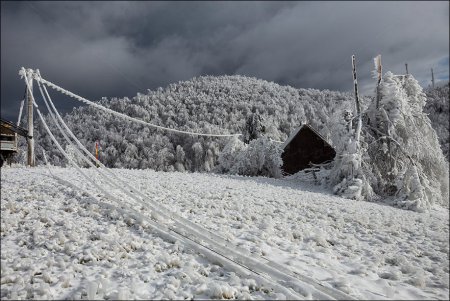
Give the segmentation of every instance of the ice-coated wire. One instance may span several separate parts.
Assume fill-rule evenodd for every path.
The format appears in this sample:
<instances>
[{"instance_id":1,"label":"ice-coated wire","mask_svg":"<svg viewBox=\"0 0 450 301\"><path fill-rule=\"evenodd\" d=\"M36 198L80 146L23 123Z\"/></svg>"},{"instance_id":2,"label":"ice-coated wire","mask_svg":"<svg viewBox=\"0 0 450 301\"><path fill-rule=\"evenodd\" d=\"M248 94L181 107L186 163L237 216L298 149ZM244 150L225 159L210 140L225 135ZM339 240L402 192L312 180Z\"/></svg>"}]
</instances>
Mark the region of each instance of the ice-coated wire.
<instances>
[{"instance_id":1,"label":"ice-coated wire","mask_svg":"<svg viewBox=\"0 0 450 301\"><path fill-rule=\"evenodd\" d=\"M115 177L122 185L118 185L118 183L109 178L103 173L101 173L108 183L112 183L114 187L118 188L125 194L145 207L150 207L150 209L172 219L176 219L186 224L192 228L203 233L206 231L210 236L217 240L224 241L223 238L195 224L179 215L175 214L166 208L162 204L158 204L152 200L146 195L142 193L139 189L131 187L129 184L119 178L113 173L106 168L103 164L94 157L95 161L100 163L102 167ZM93 157L93 155L87 150L70 130L65 123L56 109L47 91L47 94L49 102L52 106L60 120L63 125L71 136L84 151ZM125 186L131 191L126 191L123 187ZM41 77L37 71L36 76ZM140 197L136 197L136 195L131 195L135 193ZM144 201L147 199L150 203L150 204ZM42 95L45 102L46 97ZM45 85L43 87L45 92L46 90ZM40 85L38 80L38 84L40 88ZM81 153L81 156L85 157ZM92 163L89 162L92 167ZM176 220L173 221L177 222Z\"/></svg>"},{"instance_id":2,"label":"ice-coated wire","mask_svg":"<svg viewBox=\"0 0 450 301\"><path fill-rule=\"evenodd\" d=\"M212 236L223 240L220 236L218 236L203 228L174 213L162 206L162 208L157 205L154 201L150 200L150 204L144 202L144 198L149 196L143 195L139 190L138 194L142 199L137 198L124 189L119 185L116 184L115 187L116 187L134 200L137 201L145 207L149 207L154 211L173 220L177 224L180 226L186 226L190 227L193 231L200 230L208 233ZM63 149L56 139L51 131L48 127L35 101L33 95L31 95L33 101L33 105L35 106L42 123L43 123L45 129L57 147L64 156L88 182L92 182L95 187L104 193L109 197L116 201L118 201L117 197L116 197L111 194L94 182L90 181L90 179L72 159L68 155ZM31 91L29 84L25 76L25 80L28 88ZM132 188L126 184L126 186L135 191L138 190ZM108 182L112 181L106 177ZM176 220L176 219L180 219L181 223ZM122 180L121 182L125 184Z\"/></svg>"},{"instance_id":3,"label":"ice-coated wire","mask_svg":"<svg viewBox=\"0 0 450 301\"><path fill-rule=\"evenodd\" d=\"M120 204L120 200L115 196L110 193L99 185L94 181L92 181L90 177L84 172L81 169L68 155L56 139L45 121L34 99L31 92L31 94L32 100L37 112L40 119L44 127L44 128L47 132L52 140L63 155L69 162L87 181L91 183L98 189L118 204ZM25 77L26 84L28 88L29 91L31 91L29 84L26 78Z\"/></svg>"},{"instance_id":4,"label":"ice-coated wire","mask_svg":"<svg viewBox=\"0 0 450 301\"><path fill-rule=\"evenodd\" d=\"M106 172L112 176L117 180L121 182L126 186L131 189L129 186L112 172L100 161L92 154L86 148L77 138L69 128L60 115L53 102L44 84L42 87L45 93L46 97L43 94L44 102L47 97L49 103L58 119L67 132L70 136L76 143L81 150L91 159L99 165L99 168L103 168ZM38 82L39 87L40 87L40 83ZM51 111L49 108L49 112Z\"/></svg>"},{"instance_id":5,"label":"ice-coated wire","mask_svg":"<svg viewBox=\"0 0 450 301\"><path fill-rule=\"evenodd\" d=\"M50 115L67 142L74 148L78 155L103 177L108 183L114 187L117 187L128 196L135 200L136 200L136 197L125 190L122 187L119 183L112 179L107 176L104 172L104 170L108 171L111 174L118 180L125 183L122 181L106 168L105 169L95 168L95 165L83 154L76 148L72 142L68 137L61 127L59 123L56 119L52 111L49 106L46 98L41 87L40 83L38 81L38 86L46 106L49 111ZM65 123L54 106L53 103L52 106L61 122L65 127L67 131L82 150L92 156L94 160L98 162L104 167L104 165L100 162L87 150L70 130ZM49 97L48 101L52 103ZM125 186L129 187L131 191L131 188L127 185Z\"/></svg>"},{"instance_id":6,"label":"ice-coated wire","mask_svg":"<svg viewBox=\"0 0 450 301\"><path fill-rule=\"evenodd\" d=\"M24 103L24 98L21 102L20 110L19 111L19 115L17 123L17 126L20 126L20 123L23 109Z\"/></svg>"},{"instance_id":7,"label":"ice-coated wire","mask_svg":"<svg viewBox=\"0 0 450 301\"><path fill-rule=\"evenodd\" d=\"M61 133L67 142L72 146L79 156L92 167L95 166L90 162L91 161L87 158L75 147L61 127L61 126L58 121L55 117L52 111L49 106L47 101L43 93L41 86L41 85L38 81L38 86L42 96L45 104L48 110L51 117Z\"/></svg>"}]
</instances>

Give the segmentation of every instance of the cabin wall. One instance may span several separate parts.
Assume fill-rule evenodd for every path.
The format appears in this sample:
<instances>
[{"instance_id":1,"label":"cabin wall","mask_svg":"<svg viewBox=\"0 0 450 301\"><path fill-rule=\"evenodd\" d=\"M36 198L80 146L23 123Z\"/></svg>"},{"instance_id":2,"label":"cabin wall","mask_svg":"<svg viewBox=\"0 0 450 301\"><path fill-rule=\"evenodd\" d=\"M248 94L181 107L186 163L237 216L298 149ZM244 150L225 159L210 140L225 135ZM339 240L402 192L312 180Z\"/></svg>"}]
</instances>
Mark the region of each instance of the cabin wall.
<instances>
[{"instance_id":1,"label":"cabin wall","mask_svg":"<svg viewBox=\"0 0 450 301\"><path fill-rule=\"evenodd\" d=\"M294 174L299 171L304 169L310 167L310 163L319 164L331 160L333 160L336 154L333 148L312 130L307 127L303 127L285 148L282 154L283 166L282 168L285 173L290 174Z\"/></svg>"}]
</instances>

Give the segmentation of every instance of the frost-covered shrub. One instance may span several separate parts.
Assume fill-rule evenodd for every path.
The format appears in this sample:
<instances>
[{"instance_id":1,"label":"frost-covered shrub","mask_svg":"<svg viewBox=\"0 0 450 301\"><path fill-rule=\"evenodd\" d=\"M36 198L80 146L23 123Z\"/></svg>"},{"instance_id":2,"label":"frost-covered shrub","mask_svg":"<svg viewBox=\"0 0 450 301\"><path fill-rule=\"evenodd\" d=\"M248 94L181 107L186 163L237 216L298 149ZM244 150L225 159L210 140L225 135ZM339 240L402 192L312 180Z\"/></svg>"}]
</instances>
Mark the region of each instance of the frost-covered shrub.
<instances>
[{"instance_id":1,"label":"frost-covered shrub","mask_svg":"<svg viewBox=\"0 0 450 301\"><path fill-rule=\"evenodd\" d=\"M240 152L246 148L245 144L235 136L231 137L220 154L218 160L219 164L216 169L220 172L226 173L230 171L237 162L238 159L237 156Z\"/></svg>"},{"instance_id":2,"label":"frost-covered shrub","mask_svg":"<svg viewBox=\"0 0 450 301\"><path fill-rule=\"evenodd\" d=\"M193 159L194 165L194 171L201 171L203 168L203 148L201 143L199 142L197 142L192 145L192 149L194 153L194 161Z\"/></svg>"},{"instance_id":3,"label":"frost-covered shrub","mask_svg":"<svg viewBox=\"0 0 450 301\"><path fill-rule=\"evenodd\" d=\"M251 141L248 145L235 138L228 143L219 157L219 167L222 172L243 175L254 176L281 177L281 167L282 163L281 156L281 150L280 145L272 142L266 137L262 137Z\"/></svg>"},{"instance_id":4,"label":"frost-covered shrub","mask_svg":"<svg viewBox=\"0 0 450 301\"><path fill-rule=\"evenodd\" d=\"M77 151L74 146L73 146L69 144L67 145L66 146L65 151L70 159L76 164L81 167L89 167L89 165L81 156ZM67 163L66 164L67 166L71 166L71 163L66 160Z\"/></svg>"},{"instance_id":5,"label":"frost-covered shrub","mask_svg":"<svg viewBox=\"0 0 450 301\"><path fill-rule=\"evenodd\" d=\"M338 111L332 117L330 122L334 129L332 139L336 152L336 156L334 160L330 165L331 169L329 173L323 173L328 177L326 179L331 186L334 193L350 199L361 200L366 200L371 198L373 194L372 188L367 180L365 171L367 163L367 157L365 154L365 148L364 137L361 137L359 145L355 138L355 131L352 126L353 115L349 107L344 107Z\"/></svg>"},{"instance_id":6,"label":"frost-covered shrub","mask_svg":"<svg viewBox=\"0 0 450 301\"><path fill-rule=\"evenodd\" d=\"M176 155L175 170L181 172L185 172L186 170L184 165L185 161L185 153L183 149L180 145L177 145L176 150Z\"/></svg>"}]
</instances>

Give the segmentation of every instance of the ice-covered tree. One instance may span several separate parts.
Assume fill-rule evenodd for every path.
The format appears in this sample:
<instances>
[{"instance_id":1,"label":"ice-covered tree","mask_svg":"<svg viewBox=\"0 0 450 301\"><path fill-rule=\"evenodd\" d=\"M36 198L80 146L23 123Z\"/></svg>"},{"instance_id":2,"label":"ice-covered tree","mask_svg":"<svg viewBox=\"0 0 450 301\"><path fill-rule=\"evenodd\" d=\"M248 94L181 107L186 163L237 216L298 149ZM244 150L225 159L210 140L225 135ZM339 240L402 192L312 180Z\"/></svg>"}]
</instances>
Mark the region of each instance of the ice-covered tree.
<instances>
[{"instance_id":1,"label":"ice-covered tree","mask_svg":"<svg viewBox=\"0 0 450 301\"><path fill-rule=\"evenodd\" d=\"M182 146L178 145L177 144L176 151L176 155L175 170L176 170L180 172L185 172L186 170L184 165L185 161L185 153Z\"/></svg>"},{"instance_id":2,"label":"ice-covered tree","mask_svg":"<svg viewBox=\"0 0 450 301\"><path fill-rule=\"evenodd\" d=\"M81 156L77 151L75 147L69 144L67 144L65 148L65 151L70 159L76 164L81 167L89 167L89 165ZM66 164L67 166L71 166L71 163L66 160L67 163Z\"/></svg>"},{"instance_id":3,"label":"ice-covered tree","mask_svg":"<svg viewBox=\"0 0 450 301\"><path fill-rule=\"evenodd\" d=\"M265 132L265 127L263 124L260 114L256 113L251 113L247 118L243 134L244 142L248 144L249 142L253 140L261 137Z\"/></svg>"},{"instance_id":4,"label":"ice-covered tree","mask_svg":"<svg viewBox=\"0 0 450 301\"><path fill-rule=\"evenodd\" d=\"M192 145L192 149L194 153L194 169L195 171L199 171L203 170L203 162L204 164L203 158L204 154L203 153L203 148L201 143L199 142L197 142Z\"/></svg>"},{"instance_id":5,"label":"ice-covered tree","mask_svg":"<svg viewBox=\"0 0 450 301\"><path fill-rule=\"evenodd\" d=\"M249 144L245 144L236 138L232 140L227 145L219 158L220 165L219 166L223 172L242 175L253 176L281 177L281 165L282 165L280 144L271 142L268 138L263 136L257 139L252 140Z\"/></svg>"},{"instance_id":6,"label":"ice-covered tree","mask_svg":"<svg viewBox=\"0 0 450 301\"><path fill-rule=\"evenodd\" d=\"M339 135L342 140L338 145L336 157L332 165L332 169L330 175L330 181L333 186L333 191L337 194L351 199L362 200L372 197L372 189L366 178L366 174L362 165L364 151L361 134L362 130L362 111L357 86L355 57L352 55L353 74L355 98L355 114L350 110L344 111L343 118L343 122L337 124L337 128L340 132L335 131L335 135ZM357 120L354 128L353 126L353 119Z\"/></svg>"},{"instance_id":7,"label":"ice-covered tree","mask_svg":"<svg viewBox=\"0 0 450 301\"><path fill-rule=\"evenodd\" d=\"M394 198L397 205L414 210L424 210L434 204L448 206L448 164L445 160L435 131L432 127L429 119L423 111L426 101L426 97L417 81L412 75L397 75L387 72L384 76L379 88L381 96L378 109L375 105L369 106L369 113L375 117L376 122L369 127L366 132L370 140L368 150L371 162L371 176L374 180L372 186L377 194Z\"/></svg>"},{"instance_id":8,"label":"ice-covered tree","mask_svg":"<svg viewBox=\"0 0 450 301\"><path fill-rule=\"evenodd\" d=\"M246 148L245 144L235 136L230 138L228 142L223 149L218 158L219 165L217 166L217 170L224 173L229 172L234 165L236 164L237 160L237 156L242 150Z\"/></svg>"},{"instance_id":9,"label":"ice-covered tree","mask_svg":"<svg viewBox=\"0 0 450 301\"><path fill-rule=\"evenodd\" d=\"M333 126L333 142L336 152L336 156L334 160L331 164L331 168L328 179L333 189L334 193L338 194L344 197L359 200L366 200L372 198L372 190L369 183L366 178L365 167L366 169L367 159L365 155L365 144L362 140L358 144L354 136L354 130L352 126L353 115L351 110L346 110L338 111L330 122Z\"/></svg>"}]
</instances>

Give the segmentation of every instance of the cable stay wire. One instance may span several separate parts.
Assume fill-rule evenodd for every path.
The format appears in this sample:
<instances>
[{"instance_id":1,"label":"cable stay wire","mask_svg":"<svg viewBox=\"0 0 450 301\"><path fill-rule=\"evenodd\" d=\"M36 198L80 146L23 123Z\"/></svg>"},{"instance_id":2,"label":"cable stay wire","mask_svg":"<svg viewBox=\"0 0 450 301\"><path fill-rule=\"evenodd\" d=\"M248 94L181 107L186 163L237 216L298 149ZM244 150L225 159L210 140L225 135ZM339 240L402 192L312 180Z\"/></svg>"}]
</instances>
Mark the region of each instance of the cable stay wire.
<instances>
[{"instance_id":1,"label":"cable stay wire","mask_svg":"<svg viewBox=\"0 0 450 301\"><path fill-rule=\"evenodd\" d=\"M119 178L107 168L99 161L87 150L70 130L64 122L51 101L51 98L48 99L55 111L61 122L70 135L82 150L89 155L89 157L100 164L102 168L94 169L101 174L111 186L117 188L127 195L145 207L150 207L150 209L164 216L174 219L177 225L180 221L185 224L178 224L183 227L187 225L191 228L202 233L208 233L210 238L214 239L217 241L224 241L225 239L197 225L182 217L175 214L160 204L158 204L147 195L143 194L139 189L131 187L129 184ZM111 179L101 171L106 170L108 173L113 175L122 185ZM82 154L76 149L78 155L79 155L92 167L96 167ZM41 88L40 91L45 103L46 98ZM70 144L73 145L66 135L62 132L63 135ZM37 105L34 101L34 97L32 95L34 104L37 109ZM49 98L48 92L46 90L45 86L43 86ZM130 189L127 192L123 187ZM62 131L61 127L58 126L59 130ZM51 111L47 103L47 108ZM43 125L47 129L46 124ZM72 163L72 159L68 162ZM61 151L62 147L58 149ZM52 133L48 133L52 136ZM62 154L67 158L64 154L65 152ZM137 195L133 195L134 192ZM53 119L54 116L51 114ZM40 88L39 81L38 84Z\"/></svg>"},{"instance_id":2,"label":"cable stay wire","mask_svg":"<svg viewBox=\"0 0 450 301\"><path fill-rule=\"evenodd\" d=\"M24 95L21 101L21 103L19 113L17 124L17 126L20 126L21 118L23 110L24 103L26 98L27 92L27 87L25 87Z\"/></svg>"},{"instance_id":3,"label":"cable stay wire","mask_svg":"<svg viewBox=\"0 0 450 301\"><path fill-rule=\"evenodd\" d=\"M38 82L39 89L41 93L43 99L46 105L48 110L52 116L53 118L52 110L60 123L64 128L71 138L75 141L77 145L86 155L103 169L105 169L109 174L113 176L118 180L120 179L113 173L101 162L92 154L86 148L77 138L73 133L68 127L66 123L64 121L54 105L48 92L45 86L43 85L42 84L43 91L45 92L45 96L41 88L41 84ZM48 104L49 103L52 109L51 110ZM85 158L84 156L81 157ZM48 99L48 103L47 102Z\"/></svg>"},{"instance_id":4,"label":"cable stay wire","mask_svg":"<svg viewBox=\"0 0 450 301\"><path fill-rule=\"evenodd\" d=\"M43 124L44 128L49 135L51 139L57 147L58 149L68 161L71 165L75 167L76 171L81 174L83 178L85 178L88 183L91 183L98 189L107 196L119 204L121 203L119 199L115 196L99 185L94 181L92 181L92 178L87 175L80 167L67 153L62 147L53 134L49 128L44 118L41 113L32 93L30 92L33 103L34 107L35 107L42 124ZM25 75L25 80L28 90L31 91L29 83ZM118 184L116 187L121 188ZM66 134L64 138L67 138ZM97 171L97 168L93 169ZM128 195L131 197L133 195ZM134 197L132 198L137 200Z\"/></svg>"},{"instance_id":5,"label":"cable stay wire","mask_svg":"<svg viewBox=\"0 0 450 301\"><path fill-rule=\"evenodd\" d=\"M106 178L107 183L113 187L119 187L122 192L136 201L136 196L129 193L136 190L125 182L121 180L105 166L92 155L76 137L73 133L67 126L56 109L44 85L44 91L38 81L38 86L41 93L42 97L51 116L54 122L65 139L74 149L79 156L91 167L99 173L105 180ZM89 156L88 158L79 151L68 137L61 127L60 123L63 125L67 132L76 143L81 150ZM89 159L89 158L100 165L102 168L95 168L96 166ZM109 174L113 176L116 180L110 178L105 174L105 170ZM123 186L127 187L130 191L130 192L122 188ZM59 122L56 120L55 115L59 118ZM51 103L52 109L51 109L48 103ZM149 196L141 196L142 199ZM55 114L53 114L52 108L54 110ZM46 96L48 96L48 100L47 102ZM139 202L143 201L137 200Z\"/></svg>"},{"instance_id":6,"label":"cable stay wire","mask_svg":"<svg viewBox=\"0 0 450 301\"><path fill-rule=\"evenodd\" d=\"M159 213L164 216L168 216L172 219L176 218L192 228L205 234L205 229L199 226L180 216L173 215L175 214L160 204L158 204L154 201L147 195L143 194L139 189L131 187L129 184L119 178L115 174L114 177L123 185L118 185L117 183L110 179L104 174L101 175L106 178L109 183L113 182L113 186L120 189L126 194L146 207L150 207L150 209ZM63 124L70 135L77 143L90 157L101 165L104 169L110 173L113 173L99 161L87 150L70 130L64 122L51 101L51 99L46 90L45 86L43 86L49 98L49 101L52 105L56 112ZM209 231L206 231L210 236L219 241L224 241L224 238L217 235ZM22 69L20 74L25 77L26 83L28 88L29 88L25 69ZM127 187L131 193L135 193L141 198L139 199L128 192L122 187ZM34 106L38 108L33 95L31 94ZM44 123L44 128L48 129L44 120L41 121ZM42 95L44 99L46 98L42 92L42 89L40 89ZM83 157L84 155L78 152L79 155ZM62 151L62 147L58 147L59 150ZM54 137L50 131L49 135ZM68 139L66 135L62 135L67 139ZM72 159L68 161L72 164ZM85 161L88 159L84 157ZM99 170L96 167L95 170ZM60 131L62 129L59 127ZM62 153L67 158L64 154L65 152ZM70 140L67 141L70 143Z\"/></svg>"},{"instance_id":7,"label":"cable stay wire","mask_svg":"<svg viewBox=\"0 0 450 301\"><path fill-rule=\"evenodd\" d=\"M91 159L99 164L101 168L96 169L113 187L118 188L128 196L142 204L146 207L150 206L147 202L143 203L143 201L148 200L149 196L142 193L139 189L131 187L128 183L122 180L113 173L104 165L93 156L81 143L71 131L67 126L62 118L56 109L51 99L46 90L45 86L43 86L46 96L42 93L42 89L40 89L43 98L47 105L46 99L48 96L48 101L52 107L61 123L69 134L77 144ZM196 225L181 217L177 216L174 217L172 212L170 212L167 208L161 207L161 204L157 205L154 201L150 200L155 206L160 206L160 209L156 209L155 207L150 207L154 211L158 211L163 210L162 215L168 215L172 218L176 218L186 223L193 228L205 232L205 229L201 229ZM80 152L76 152L92 167L94 167L92 163L85 157ZM207 232L217 240L225 240L221 237L216 235L208 231ZM105 173L101 172L102 170L113 176L120 184L113 180L109 178ZM71 143L66 136L63 132L63 135L69 143ZM129 188L127 192L123 187ZM137 199L136 194L139 198L141 199ZM46 107L50 110L49 106ZM134 192L136 195L132 195ZM38 81L39 88L40 85ZM59 127L60 131L62 129Z\"/></svg>"},{"instance_id":8,"label":"cable stay wire","mask_svg":"<svg viewBox=\"0 0 450 301\"><path fill-rule=\"evenodd\" d=\"M163 130L184 134L198 136L221 137L235 137L243 135L241 134L213 134L194 132L174 129L161 126L150 123L137 118L132 117L122 113L112 110L73 93L51 82L40 77L38 73L34 72L33 76L36 81L44 84L60 92L77 100L87 104L96 108L125 119L148 126Z\"/></svg>"},{"instance_id":9,"label":"cable stay wire","mask_svg":"<svg viewBox=\"0 0 450 301\"><path fill-rule=\"evenodd\" d=\"M24 104L24 98L21 102L19 113L19 114L17 122L17 126L20 126L21 117L22 115Z\"/></svg>"}]
</instances>

